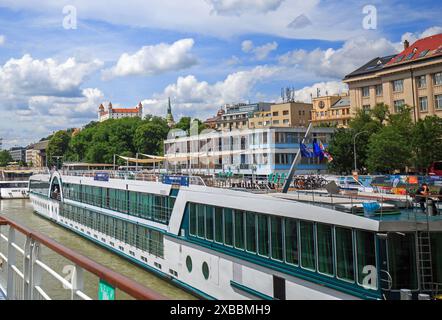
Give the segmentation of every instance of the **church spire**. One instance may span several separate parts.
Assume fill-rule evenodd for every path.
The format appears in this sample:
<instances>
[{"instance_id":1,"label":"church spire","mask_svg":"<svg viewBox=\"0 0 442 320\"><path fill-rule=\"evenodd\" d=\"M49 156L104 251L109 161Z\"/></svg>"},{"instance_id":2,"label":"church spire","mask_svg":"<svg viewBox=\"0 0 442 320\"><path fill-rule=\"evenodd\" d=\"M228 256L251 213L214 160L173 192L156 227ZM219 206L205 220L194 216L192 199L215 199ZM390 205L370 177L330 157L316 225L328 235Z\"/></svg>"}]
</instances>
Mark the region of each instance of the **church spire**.
<instances>
[{"instance_id":1,"label":"church spire","mask_svg":"<svg viewBox=\"0 0 442 320\"><path fill-rule=\"evenodd\" d=\"M166 119L167 122L169 127L171 127L175 125L175 122L172 113L171 100L169 96L168 101L168 105Z\"/></svg>"}]
</instances>

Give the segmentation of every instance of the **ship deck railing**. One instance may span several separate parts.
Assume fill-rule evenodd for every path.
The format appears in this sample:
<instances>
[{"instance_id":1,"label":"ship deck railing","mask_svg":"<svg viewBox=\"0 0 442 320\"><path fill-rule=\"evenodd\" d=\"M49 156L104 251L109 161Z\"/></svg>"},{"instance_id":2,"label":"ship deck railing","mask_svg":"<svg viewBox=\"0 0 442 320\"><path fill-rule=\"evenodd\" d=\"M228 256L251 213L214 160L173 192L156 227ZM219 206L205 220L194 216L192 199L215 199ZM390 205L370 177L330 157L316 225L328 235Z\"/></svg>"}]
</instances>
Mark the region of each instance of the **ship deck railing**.
<instances>
[{"instance_id":1,"label":"ship deck railing","mask_svg":"<svg viewBox=\"0 0 442 320\"><path fill-rule=\"evenodd\" d=\"M0 217L0 299L13 300L90 300L99 299L104 300L125 299L156 300L165 300L166 298L152 289L146 287L131 279L108 268L66 247L41 233L35 232L18 223L6 217ZM57 263L63 260L66 264L60 273L60 267L50 266L56 259ZM54 261L53 252L57 257Z\"/></svg>"},{"instance_id":2,"label":"ship deck railing","mask_svg":"<svg viewBox=\"0 0 442 320\"><path fill-rule=\"evenodd\" d=\"M62 175L68 176L87 177L95 177L96 173L108 173L110 179L136 180L137 181L162 182L163 173L155 173L139 171L129 171L107 170L80 170L76 171L70 170L59 171L63 174ZM189 184L207 186L203 178L199 176L190 176L186 175L189 179Z\"/></svg>"}]
</instances>

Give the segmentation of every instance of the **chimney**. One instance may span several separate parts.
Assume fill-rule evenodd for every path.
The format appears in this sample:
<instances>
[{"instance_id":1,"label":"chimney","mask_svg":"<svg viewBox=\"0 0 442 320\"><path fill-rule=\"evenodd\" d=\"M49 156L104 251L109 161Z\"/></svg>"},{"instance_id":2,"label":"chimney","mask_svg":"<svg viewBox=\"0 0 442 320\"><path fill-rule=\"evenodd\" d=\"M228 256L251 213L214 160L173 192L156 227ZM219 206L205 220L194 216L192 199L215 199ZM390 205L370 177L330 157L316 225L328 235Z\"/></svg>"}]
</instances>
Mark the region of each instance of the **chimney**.
<instances>
[{"instance_id":1,"label":"chimney","mask_svg":"<svg viewBox=\"0 0 442 320\"><path fill-rule=\"evenodd\" d=\"M409 42L410 41L406 40L404 42L404 50L405 50L409 48Z\"/></svg>"}]
</instances>

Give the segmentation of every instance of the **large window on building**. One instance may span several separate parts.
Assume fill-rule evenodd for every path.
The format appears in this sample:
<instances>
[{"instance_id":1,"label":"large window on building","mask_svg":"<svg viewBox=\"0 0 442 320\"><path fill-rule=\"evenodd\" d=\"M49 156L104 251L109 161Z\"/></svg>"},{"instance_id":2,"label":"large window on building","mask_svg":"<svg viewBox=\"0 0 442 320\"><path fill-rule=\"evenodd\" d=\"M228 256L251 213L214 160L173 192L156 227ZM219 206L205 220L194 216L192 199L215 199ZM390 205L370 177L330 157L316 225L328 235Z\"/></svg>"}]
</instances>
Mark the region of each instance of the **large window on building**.
<instances>
[{"instance_id":1,"label":"large window on building","mask_svg":"<svg viewBox=\"0 0 442 320\"><path fill-rule=\"evenodd\" d=\"M435 73L433 77L434 81L434 85L442 85L442 72L438 72L440 73Z\"/></svg>"},{"instance_id":2,"label":"large window on building","mask_svg":"<svg viewBox=\"0 0 442 320\"><path fill-rule=\"evenodd\" d=\"M335 228L336 236L336 250L337 274L338 278L345 280L351 281L355 281L354 263L353 250L353 243L352 230L350 229L337 227Z\"/></svg>"},{"instance_id":3,"label":"large window on building","mask_svg":"<svg viewBox=\"0 0 442 320\"><path fill-rule=\"evenodd\" d=\"M426 77L427 76L424 75L416 77L417 87L421 89L422 88L426 88Z\"/></svg>"},{"instance_id":4,"label":"large window on building","mask_svg":"<svg viewBox=\"0 0 442 320\"><path fill-rule=\"evenodd\" d=\"M403 80L397 80L393 81L393 91L396 92L403 92Z\"/></svg>"},{"instance_id":5,"label":"large window on building","mask_svg":"<svg viewBox=\"0 0 442 320\"><path fill-rule=\"evenodd\" d=\"M383 88L382 84L378 84L380 85L376 85L376 96L382 96L383 94Z\"/></svg>"},{"instance_id":6,"label":"large window on building","mask_svg":"<svg viewBox=\"0 0 442 320\"><path fill-rule=\"evenodd\" d=\"M442 108L442 95L436 95L435 98L435 108L439 110L441 110Z\"/></svg>"},{"instance_id":7,"label":"large window on building","mask_svg":"<svg viewBox=\"0 0 442 320\"><path fill-rule=\"evenodd\" d=\"M368 87L363 87L362 90L362 96L365 97L369 97L370 95L370 88Z\"/></svg>"},{"instance_id":8,"label":"large window on building","mask_svg":"<svg viewBox=\"0 0 442 320\"><path fill-rule=\"evenodd\" d=\"M333 260L334 259L333 252L333 230L331 225L322 224L318 223L317 226L317 232L318 270L321 273L328 275L334 275Z\"/></svg>"},{"instance_id":9,"label":"large window on building","mask_svg":"<svg viewBox=\"0 0 442 320\"><path fill-rule=\"evenodd\" d=\"M300 224L301 251L301 266L308 269L316 270L315 253L315 241L314 224L311 222L301 221Z\"/></svg>"},{"instance_id":10,"label":"large window on building","mask_svg":"<svg viewBox=\"0 0 442 320\"><path fill-rule=\"evenodd\" d=\"M426 97L419 97L419 108L421 112L427 112L428 110L428 98Z\"/></svg>"},{"instance_id":11,"label":"large window on building","mask_svg":"<svg viewBox=\"0 0 442 320\"><path fill-rule=\"evenodd\" d=\"M395 100L394 103L394 112L397 113L401 112L401 111L405 104L405 101L403 100Z\"/></svg>"}]
</instances>

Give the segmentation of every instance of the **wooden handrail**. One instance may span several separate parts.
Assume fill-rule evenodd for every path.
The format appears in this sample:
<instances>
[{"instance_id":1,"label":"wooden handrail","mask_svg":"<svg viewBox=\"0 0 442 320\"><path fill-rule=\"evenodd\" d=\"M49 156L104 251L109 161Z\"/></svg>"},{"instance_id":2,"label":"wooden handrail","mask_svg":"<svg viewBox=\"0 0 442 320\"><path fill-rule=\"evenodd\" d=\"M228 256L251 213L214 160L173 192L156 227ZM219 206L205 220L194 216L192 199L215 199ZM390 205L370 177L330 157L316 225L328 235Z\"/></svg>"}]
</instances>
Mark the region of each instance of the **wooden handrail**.
<instances>
[{"instance_id":1,"label":"wooden handrail","mask_svg":"<svg viewBox=\"0 0 442 320\"><path fill-rule=\"evenodd\" d=\"M32 239L38 242L88 271L94 274L114 287L119 289L125 292L131 296L139 300L167 300L167 298L151 289L144 286L135 281L112 270L66 247L54 240L38 232L35 232L21 225L6 217L0 217L0 225L8 225Z\"/></svg>"}]
</instances>

